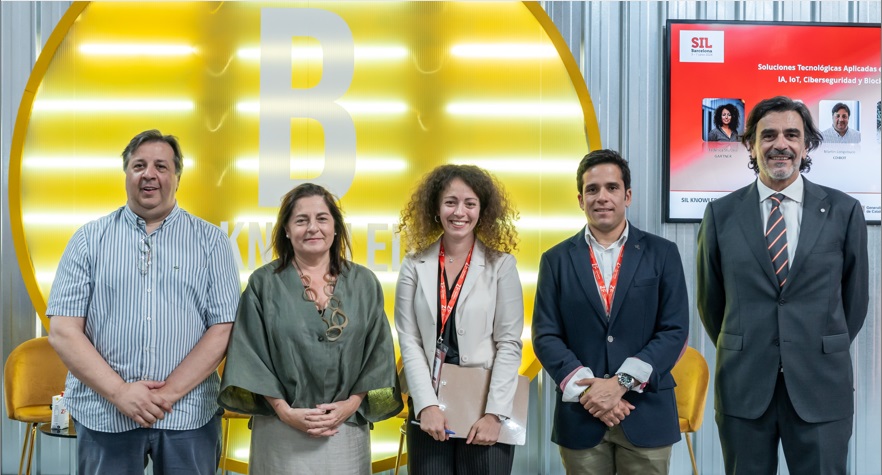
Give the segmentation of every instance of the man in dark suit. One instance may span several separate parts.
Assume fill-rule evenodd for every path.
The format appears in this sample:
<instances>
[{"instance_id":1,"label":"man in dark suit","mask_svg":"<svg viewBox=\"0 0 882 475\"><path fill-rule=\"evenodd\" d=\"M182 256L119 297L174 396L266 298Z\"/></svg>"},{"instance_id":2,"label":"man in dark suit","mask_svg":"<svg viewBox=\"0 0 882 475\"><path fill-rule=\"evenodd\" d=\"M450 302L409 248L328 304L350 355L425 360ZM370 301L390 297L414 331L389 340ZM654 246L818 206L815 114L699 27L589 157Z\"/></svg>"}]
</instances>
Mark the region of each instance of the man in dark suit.
<instances>
[{"instance_id":1,"label":"man in dark suit","mask_svg":"<svg viewBox=\"0 0 882 475\"><path fill-rule=\"evenodd\" d=\"M810 169L809 152L819 146L822 139L805 104L780 96L759 102L749 114L743 141L750 154L750 167L759 174L757 181L708 205L698 236L697 269L697 305L704 327L717 349L715 400L716 415L727 474L776 474L778 446L780 440L791 474L845 474L853 414L853 371L849 348L865 320L868 304L868 262L867 231L862 209L856 200L839 191L811 183L799 173Z\"/></svg>"},{"instance_id":2,"label":"man in dark suit","mask_svg":"<svg viewBox=\"0 0 882 475\"><path fill-rule=\"evenodd\" d=\"M672 444L680 439L673 378L670 373L687 339L689 307L683 269L676 244L638 229L624 218L631 199L629 164L614 150L597 150L585 156L577 169L578 202L587 219L587 227L544 253L540 264L532 327L533 344L537 356L557 385L552 441L559 445L564 465L570 474L668 474Z\"/></svg>"}]
</instances>

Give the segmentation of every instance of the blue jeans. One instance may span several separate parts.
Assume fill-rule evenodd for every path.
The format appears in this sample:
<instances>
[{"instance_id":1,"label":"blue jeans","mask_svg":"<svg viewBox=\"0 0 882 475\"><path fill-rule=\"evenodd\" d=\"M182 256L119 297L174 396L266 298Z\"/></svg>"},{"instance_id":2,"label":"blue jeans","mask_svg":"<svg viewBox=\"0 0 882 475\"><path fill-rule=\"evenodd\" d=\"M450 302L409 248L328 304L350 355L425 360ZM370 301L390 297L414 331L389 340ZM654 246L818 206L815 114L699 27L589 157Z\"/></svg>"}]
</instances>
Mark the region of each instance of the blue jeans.
<instances>
[{"instance_id":1,"label":"blue jeans","mask_svg":"<svg viewBox=\"0 0 882 475\"><path fill-rule=\"evenodd\" d=\"M153 474L158 475L216 475L221 449L220 433L221 429L221 415L215 415L205 426L191 430L168 430L139 428L120 433L108 433L91 430L74 420L78 441L78 473L86 475L118 474L123 475L143 475L149 457L153 464Z\"/></svg>"}]
</instances>

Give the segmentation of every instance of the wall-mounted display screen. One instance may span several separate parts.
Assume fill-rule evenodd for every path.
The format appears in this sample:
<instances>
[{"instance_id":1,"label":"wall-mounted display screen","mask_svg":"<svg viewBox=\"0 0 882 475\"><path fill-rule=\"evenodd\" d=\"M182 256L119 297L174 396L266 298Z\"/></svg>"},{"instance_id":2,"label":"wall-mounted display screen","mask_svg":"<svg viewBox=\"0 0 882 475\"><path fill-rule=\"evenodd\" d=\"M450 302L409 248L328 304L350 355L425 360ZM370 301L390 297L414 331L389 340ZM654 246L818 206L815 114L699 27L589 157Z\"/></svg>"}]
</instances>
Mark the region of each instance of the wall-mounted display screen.
<instances>
[{"instance_id":1,"label":"wall-mounted display screen","mask_svg":"<svg viewBox=\"0 0 882 475\"><path fill-rule=\"evenodd\" d=\"M813 182L842 190L861 201L868 223L880 224L880 194L882 119L882 80L880 60L880 25L857 24L685 21L670 20L667 24L666 51L665 182L666 220L670 222L699 222L708 203L744 186L755 178L755 172L748 168L749 155L741 140L748 113L758 101L784 94L807 105L824 139L823 145L810 153L811 167L806 177Z\"/></svg>"}]
</instances>

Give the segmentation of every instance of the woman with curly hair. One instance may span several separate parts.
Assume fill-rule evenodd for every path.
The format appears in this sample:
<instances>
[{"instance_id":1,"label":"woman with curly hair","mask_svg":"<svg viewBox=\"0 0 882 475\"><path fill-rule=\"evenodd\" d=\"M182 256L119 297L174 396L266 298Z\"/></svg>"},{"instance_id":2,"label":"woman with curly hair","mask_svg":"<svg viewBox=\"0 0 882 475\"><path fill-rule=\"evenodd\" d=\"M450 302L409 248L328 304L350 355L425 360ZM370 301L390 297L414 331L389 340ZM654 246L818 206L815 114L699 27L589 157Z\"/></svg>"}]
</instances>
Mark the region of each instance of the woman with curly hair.
<instances>
[{"instance_id":1,"label":"woman with curly hair","mask_svg":"<svg viewBox=\"0 0 882 475\"><path fill-rule=\"evenodd\" d=\"M403 363L404 380L409 392L409 420L407 425L408 473L414 475L437 474L510 474L512 469L514 446L497 442L502 424L511 414L521 356L521 336L524 322L523 295L514 257L509 253L516 249L517 234L513 223L517 216L501 184L483 169L469 165L444 165L436 168L423 178L401 216L400 230L408 253L402 264L396 290L395 319ZM491 369L489 394L483 404L484 414L467 433L451 436L445 415L440 408L434 379L442 364Z\"/></svg>"},{"instance_id":2,"label":"woman with curly hair","mask_svg":"<svg viewBox=\"0 0 882 475\"><path fill-rule=\"evenodd\" d=\"M731 104L723 104L715 109L714 116L714 128L709 131L707 141L712 142L739 142L740 138L738 133L738 129L740 121L740 115L737 107Z\"/></svg>"}]
</instances>

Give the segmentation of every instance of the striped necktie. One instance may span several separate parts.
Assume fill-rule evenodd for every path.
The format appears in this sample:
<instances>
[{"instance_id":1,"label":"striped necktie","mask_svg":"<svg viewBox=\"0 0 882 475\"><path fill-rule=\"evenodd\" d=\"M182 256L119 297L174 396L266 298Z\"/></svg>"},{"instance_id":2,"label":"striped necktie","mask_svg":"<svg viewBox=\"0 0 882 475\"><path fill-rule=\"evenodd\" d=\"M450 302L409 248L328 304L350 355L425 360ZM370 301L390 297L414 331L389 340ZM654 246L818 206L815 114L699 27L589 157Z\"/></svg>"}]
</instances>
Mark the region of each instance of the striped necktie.
<instances>
[{"instance_id":1,"label":"striped necktie","mask_svg":"<svg viewBox=\"0 0 882 475\"><path fill-rule=\"evenodd\" d=\"M780 288L785 284L789 272L786 230L786 226L780 206L785 197L782 193L777 193L770 196L772 203L772 208L767 221L765 237L767 242L769 252Z\"/></svg>"}]
</instances>

